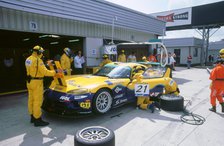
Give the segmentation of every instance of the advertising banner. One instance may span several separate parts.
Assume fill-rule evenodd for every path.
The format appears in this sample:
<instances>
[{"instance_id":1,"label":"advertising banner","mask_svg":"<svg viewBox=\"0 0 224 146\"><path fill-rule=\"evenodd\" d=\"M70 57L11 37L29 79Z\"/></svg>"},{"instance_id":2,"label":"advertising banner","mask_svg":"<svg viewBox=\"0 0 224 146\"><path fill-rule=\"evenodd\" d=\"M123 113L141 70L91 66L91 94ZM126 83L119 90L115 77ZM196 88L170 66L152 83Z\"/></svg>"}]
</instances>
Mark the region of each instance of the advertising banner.
<instances>
[{"instance_id":1,"label":"advertising banner","mask_svg":"<svg viewBox=\"0 0 224 146\"><path fill-rule=\"evenodd\" d=\"M183 8L185 9L181 9L170 11L169 11L158 13L150 14L157 18L166 22L166 27L180 26L183 25L191 25L192 15L192 8Z\"/></svg>"},{"instance_id":2,"label":"advertising banner","mask_svg":"<svg viewBox=\"0 0 224 146\"><path fill-rule=\"evenodd\" d=\"M104 54L117 54L117 46L115 45L105 45L104 48Z\"/></svg>"}]
</instances>

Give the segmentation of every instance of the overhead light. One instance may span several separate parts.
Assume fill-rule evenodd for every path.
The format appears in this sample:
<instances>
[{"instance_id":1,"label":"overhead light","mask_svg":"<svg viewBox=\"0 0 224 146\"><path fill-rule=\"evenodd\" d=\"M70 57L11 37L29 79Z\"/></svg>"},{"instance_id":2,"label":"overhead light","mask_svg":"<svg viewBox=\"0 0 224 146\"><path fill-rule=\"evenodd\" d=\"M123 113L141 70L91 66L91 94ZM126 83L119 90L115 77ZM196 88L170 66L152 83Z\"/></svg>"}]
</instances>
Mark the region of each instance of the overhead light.
<instances>
[{"instance_id":1,"label":"overhead light","mask_svg":"<svg viewBox=\"0 0 224 146\"><path fill-rule=\"evenodd\" d=\"M59 38L61 36L55 35L42 35L38 37L41 38L50 37L55 38Z\"/></svg>"},{"instance_id":2,"label":"overhead light","mask_svg":"<svg viewBox=\"0 0 224 146\"><path fill-rule=\"evenodd\" d=\"M59 38L61 36L55 35L49 35L49 37L55 38Z\"/></svg>"},{"instance_id":3,"label":"overhead light","mask_svg":"<svg viewBox=\"0 0 224 146\"><path fill-rule=\"evenodd\" d=\"M30 38L27 38L23 39L23 41L27 41L31 39Z\"/></svg>"},{"instance_id":4,"label":"overhead light","mask_svg":"<svg viewBox=\"0 0 224 146\"><path fill-rule=\"evenodd\" d=\"M49 36L47 35L43 35L39 36L39 38L44 38Z\"/></svg>"},{"instance_id":5,"label":"overhead light","mask_svg":"<svg viewBox=\"0 0 224 146\"><path fill-rule=\"evenodd\" d=\"M69 42L75 42L79 41L79 39L76 39L72 40L67 41Z\"/></svg>"},{"instance_id":6,"label":"overhead light","mask_svg":"<svg viewBox=\"0 0 224 146\"><path fill-rule=\"evenodd\" d=\"M60 43L58 42L51 42L50 44L52 45Z\"/></svg>"}]
</instances>

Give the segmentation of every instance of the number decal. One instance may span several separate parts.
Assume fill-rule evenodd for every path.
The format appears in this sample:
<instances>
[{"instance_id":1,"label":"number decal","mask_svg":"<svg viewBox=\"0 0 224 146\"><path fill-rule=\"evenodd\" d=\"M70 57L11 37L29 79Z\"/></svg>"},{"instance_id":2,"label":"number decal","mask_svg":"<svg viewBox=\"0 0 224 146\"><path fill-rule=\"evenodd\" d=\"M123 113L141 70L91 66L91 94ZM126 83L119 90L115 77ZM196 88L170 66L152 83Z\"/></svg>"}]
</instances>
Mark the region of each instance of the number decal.
<instances>
[{"instance_id":1,"label":"number decal","mask_svg":"<svg viewBox=\"0 0 224 146\"><path fill-rule=\"evenodd\" d=\"M149 84L136 84L135 87L135 96L149 96Z\"/></svg>"}]
</instances>

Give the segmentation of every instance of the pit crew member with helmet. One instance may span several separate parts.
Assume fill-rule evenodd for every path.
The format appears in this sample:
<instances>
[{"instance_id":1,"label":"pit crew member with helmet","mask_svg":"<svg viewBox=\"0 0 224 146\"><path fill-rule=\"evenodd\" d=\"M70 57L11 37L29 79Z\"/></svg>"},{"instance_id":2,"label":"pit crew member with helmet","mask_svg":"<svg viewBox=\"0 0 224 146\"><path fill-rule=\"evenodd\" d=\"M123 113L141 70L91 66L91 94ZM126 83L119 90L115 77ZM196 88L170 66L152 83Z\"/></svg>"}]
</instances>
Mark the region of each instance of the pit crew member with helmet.
<instances>
[{"instance_id":1,"label":"pit crew member with helmet","mask_svg":"<svg viewBox=\"0 0 224 146\"><path fill-rule=\"evenodd\" d=\"M211 91L210 96L210 102L212 106L209 110L213 112L216 112L216 99L218 100L221 105L222 109L222 112L224 112L224 104L223 100L224 90L224 49L221 49L220 52L220 58L216 61L216 65L212 70L210 74L210 78L208 79L212 80L212 82L210 86Z\"/></svg>"},{"instance_id":2,"label":"pit crew member with helmet","mask_svg":"<svg viewBox=\"0 0 224 146\"><path fill-rule=\"evenodd\" d=\"M71 64L73 60L71 56L72 53L71 52L70 48L66 47L63 51L64 51L63 55L62 55L60 60L61 62L61 66L63 70L64 70L66 75L71 75Z\"/></svg>"},{"instance_id":3,"label":"pit crew member with helmet","mask_svg":"<svg viewBox=\"0 0 224 146\"><path fill-rule=\"evenodd\" d=\"M103 60L100 64L99 66L102 67L107 64L112 62L109 58L107 54L104 54L103 56Z\"/></svg>"},{"instance_id":4,"label":"pit crew member with helmet","mask_svg":"<svg viewBox=\"0 0 224 146\"><path fill-rule=\"evenodd\" d=\"M28 99L28 111L31 117L30 123L31 122L32 124L33 122L35 127L40 126L45 126L49 124L49 123L42 120L41 115L42 115L41 108L42 103L43 99L43 77L46 76L54 76L58 77L61 76L61 70L60 73L56 73L56 71L52 70L48 70L45 66L41 58L42 58L44 50L43 48L37 45L38 46L34 46L32 50L32 54L26 59L25 64L26 69L27 73L27 79Z\"/></svg>"},{"instance_id":5,"label":"pit crew member with helmet","mask_svg":"<svg viewBox=\"0 0 224 146\"><path fill-rule=\"evenodd\" d=\"M120 55L118 57L118 62L126 62L126 57L125 52L126 51L122 50Z\"/></svg>"},{"instance_id":6,"label":"pit crew member with helmet","mask_svg":"<svg viewBox=\"0 0 224 146\"><path fill-rule=\"evenodd\" d=\"M154 112L155 108L155 102L150 100L150 97L148 96L138 96L137 99L137 109L139 108L145 110L150 109L152 113ZM137 66L134 71L133 74L134 74L133 78L136 79L137 84L138 83L142 83L142 74L144 71L141 66Z\"/></svg>"}]
</instances>

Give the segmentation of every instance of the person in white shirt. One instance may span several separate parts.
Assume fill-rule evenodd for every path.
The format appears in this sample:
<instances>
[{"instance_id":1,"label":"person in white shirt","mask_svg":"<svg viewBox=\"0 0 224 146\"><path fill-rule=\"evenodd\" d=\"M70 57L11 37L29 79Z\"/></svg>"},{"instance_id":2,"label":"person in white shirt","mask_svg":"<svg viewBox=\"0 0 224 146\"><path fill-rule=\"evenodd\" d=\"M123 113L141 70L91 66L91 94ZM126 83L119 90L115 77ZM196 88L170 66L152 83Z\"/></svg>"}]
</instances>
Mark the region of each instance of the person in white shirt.
<instances>
[{"instance_id":1,"label":"person in white shirt","mask_svg":"<svg viewBox=\"0 0 224 146\"><path fill-rule=\"evenodd\" d=\"M174 63L176 62L171 54L171 52L169 52L168 55L168 61L167 65L170 69L170 73L171 71L170 76L172 79L172 71L174 68Z\"/></svg>"},{"instance_id":2,"label":"person in white shirt","mask_svg":"<svg viewBox=\"0 0 224 146\"><path fill-rule=\"evenodd\" d=\"M136 57L134 52L132 52L128 57L127 62L136 62Z\"/></svg>"},{"instance_id":3,"label":"person in white shirt","mask_svg":"<svg viewBox=\"0 0 224 146\"><path fill-rule=\"evenodd\" d=\"M77 55L74 57L74 64L75 70L75 74L82 74L83 72L83 65L85 62L84 56L82 56L81 51L78 51Z\"/></svg>"}]
</instances>

